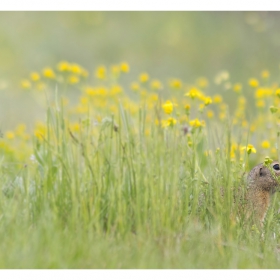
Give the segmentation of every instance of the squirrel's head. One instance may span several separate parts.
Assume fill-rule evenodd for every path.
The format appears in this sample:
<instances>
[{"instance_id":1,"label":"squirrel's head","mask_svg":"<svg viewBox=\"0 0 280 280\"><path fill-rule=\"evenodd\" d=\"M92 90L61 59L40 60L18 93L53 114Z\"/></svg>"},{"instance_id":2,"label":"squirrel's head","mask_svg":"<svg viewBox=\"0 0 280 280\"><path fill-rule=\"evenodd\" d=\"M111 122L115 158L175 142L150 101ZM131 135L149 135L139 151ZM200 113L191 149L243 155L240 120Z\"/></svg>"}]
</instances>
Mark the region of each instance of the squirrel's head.
<instances>
[{"instance_id":1,"label":"squirrel's head","mask_svg":"<svg viewBox=\"0 0 280 280\"><path fill-rule=\"evenodd\" d=\"M272 193L274 193L280 189L280 177L277 181L277 177L280 176L280 165L278 161L274 161L268 166L263 165L265 164L260 164L256 166L252 169L248 175L248 188L250 189L254 189L263 190Z\"/></svg>"}]
</instances>

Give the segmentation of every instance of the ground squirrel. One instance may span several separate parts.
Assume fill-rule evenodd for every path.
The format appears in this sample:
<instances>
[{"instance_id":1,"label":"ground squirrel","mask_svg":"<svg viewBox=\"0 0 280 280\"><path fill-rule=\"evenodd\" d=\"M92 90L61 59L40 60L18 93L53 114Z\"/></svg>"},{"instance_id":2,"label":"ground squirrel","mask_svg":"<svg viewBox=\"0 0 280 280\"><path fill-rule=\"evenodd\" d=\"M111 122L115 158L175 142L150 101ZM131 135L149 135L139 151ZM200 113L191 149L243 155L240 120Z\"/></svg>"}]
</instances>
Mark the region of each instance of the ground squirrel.
<instances>
[{"instance_id":1,"label":"ground squirrel","mask_svg":"<svg viewBox=\"0 0 280 280\"><path fill-rule=\"evenodd\" d=\"M280 166L278 161L273 161L270 165L271 168L267 167L262 163L256 166L249 172L248 177L248 188L246 196L246 199L256 218L263 224L272 196L277 190L279 186L279 182L278 182L276 177L280 176ZM253 213L250 210L249 213Z\"/></svg>"}]
</instances>

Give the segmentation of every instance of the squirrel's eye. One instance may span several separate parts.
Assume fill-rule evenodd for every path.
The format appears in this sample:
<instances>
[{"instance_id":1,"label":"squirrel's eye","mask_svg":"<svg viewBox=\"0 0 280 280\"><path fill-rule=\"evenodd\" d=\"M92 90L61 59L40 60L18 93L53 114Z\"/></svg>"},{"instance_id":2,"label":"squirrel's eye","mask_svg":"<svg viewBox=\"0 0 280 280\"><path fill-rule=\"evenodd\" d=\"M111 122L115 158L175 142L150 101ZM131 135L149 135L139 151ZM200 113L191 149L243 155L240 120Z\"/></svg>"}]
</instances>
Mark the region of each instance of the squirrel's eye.
<instances>
[{"instance_id":1,"label":"squirrel's eye","mask_svg":"<svg viewBox=\"0 0 280 280\"><path fill-rule=\"evenodd\" d=\"M276 170L280 170L279 164L275 164L274 166L273 164L273 169Z\"/></svg>"}]
</instances>

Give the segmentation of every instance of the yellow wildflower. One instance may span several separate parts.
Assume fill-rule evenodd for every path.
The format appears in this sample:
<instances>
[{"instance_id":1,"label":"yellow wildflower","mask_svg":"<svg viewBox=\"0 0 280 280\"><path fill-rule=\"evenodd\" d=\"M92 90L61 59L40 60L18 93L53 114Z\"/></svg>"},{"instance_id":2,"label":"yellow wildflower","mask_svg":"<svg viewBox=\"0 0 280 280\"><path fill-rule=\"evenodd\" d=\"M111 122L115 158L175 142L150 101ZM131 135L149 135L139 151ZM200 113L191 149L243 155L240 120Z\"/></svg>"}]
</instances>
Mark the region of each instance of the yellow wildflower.
<instances>
[{"instance_id":1,"label":"yellow wildflower","mask_svg":"<svg viewBox=\"0 0 280 280\"><path fill-rule=\"evenodd\" d=\"M230 156L231 158L235 158L235 153L238 149L238 145L235 143L234 142L231 146L230 151Z\"/></svg>"},{"instance_id":2,"label":"yellow wildflower","mask_svg":"<svg viewBox=\"0 0 280 280\"><path fill-rule=\"evenodd\" d=\"M96 94L96 90L92 87L86 87L84 90L86 94L92 96Z\"/></svg>"},{"instance_id":3,"label":"yellow wildflower","mask_svg":"<svg viewBox=\"0 0 280 280\"><path fill-rule=\"evenodd\" d=\"M97 94L102 96L106 96L108 92L107 88L103 87L99 87L98 89L97 87Z\"/></svg>"},{"instance_id":4,"label":"yellow wildflower","mask_svg":"<svg viewBox=\"0 0 280 280\"><path fill-rule=\"evenodd\" d=\"M274 147L270 149L270 153L274 158L278 156L277 153L277 149Z\"/></svg>"},{"instance_id":5,"label":"yellow wildflower","mask_svg":"<svg viewBox=\"0 0 280 280\"><path fill-rule=\"evenodd\" d=\"M273 89L269 88L259 88L257 89L256 89L255 93L255 97L257 98L261 98L267 96L269 96L273 94Z\"/></svg>"},{"instance_id":6,"label":"yellow wildflower","mask_svg":"<svg viewBox=\"0 0 280 280\"><path fill-rule=\"evenodd\" d=\"M111 71L114 76L118 76L120 72L120 69L118 65L112 65L111 67Z\"/></svg>"},{"instance_id":7,"label":"yellow wildflower","mask_svg":"<svg viewBox=\"0 0 280 280\"><path fill-rule=\"evenodd\" d=\"M266 149L270 148L270 142L266 140L264 140L261 144L262 148Z\"/></svg>"},{"instance_id":8,"label":"yellow wildflower","mask_svg":"<svg viewBox=\"0 0 280 280\"><path fill-rule=\"evenodd\" d=\"M181 80L177 79L172 79L169 83L169 84L171 88L180 89L182 87L182 83Z\"/></svg>"},{"instance_id":9,"label":"yellow wildflower","mask_svg":"<svg viewBox=\"0 0 280 280\"><path fill-rule=\"evenodd\" d=\"M204 109L206 105L204 104L199 104L199 111L202 112L203 112Z\"/></svg>"},{"instance_id":10,"label":"yellow wildflower","mask_svg":"<svg viewBox=\"0 0 280 280\"><path fill-rule=\"evenodd\" d=\"M149 75L146 73L142 73L141 75L140 73L139 80L141 83L146 83L149 79Z\"/></svg>"},{"instance_id":11,"label":"yellow wildflower","mask_svg":"<svg viewBox=\"0 0 280 280\"><path fill-rule=\"evenodd\" d=\"M236 123L237 125L239 121L238 118L234 117L232 122L235 126Z\"/></svg>"},{"instance_id":12,"label":"yellow wildflower","mask_svg":"<svg viewBox=\"0 0 280 280\"><path fill-rule=\"evenodd\" d=\"M158 125L160 124L158 119L155 119L155 125L159 126Z\"/></svg>"},{"instance_id":13,"label":"yellow wildflower","mask_svg":"<svg viewBox=\"0 0 280 280\"><path fill-rule=\"evenodd\" d=\"M233 90L234 91L237 93L241 92L242 88L242 84L238 83L236 83L235 85L234 83Z\"/></svg>"},{"instance_id":14,"label":"yellow wildflower","mask_svg":"<svg viewBox=\"0 0 280 280\"><path fill-rule=\"evenodd\" d=\"M168 120L169 126L172 126L176 124L177 122L175 118L169 118Z\"/></svg>"},{"instance_id":15,"label":"yellow wildflower","mask_svg":"<svg viewBox=\"0 0 280 280\"><path fill-rule=\"evenodd\" d=\"M80 103L83 105L87 105L89 103L89 99L86 97L81 97L80 99Z\"/></svg>"},{"instance_id":16,"label":"yellow wildflower","mask_svg":"<svg viewBox=\"0 0 280 280\"><path fill-rule=\"evenodd\" d=\"M118 85L115 85L110 88L110 93L112 96L117 95L123 92L123 91L122 87Z\"/></svg>"},{"instance_id":17,"label":"yellow wildflower","mask_svg":"<svg viewBox=\"0 0 280 280\"><path fill-rule=\"evenodd\" d=\"M79 132L81 127L80 128L80 123L76 122L75 122L71 124L70 125L69 127L71 131L75 132Z\"/></svg>"},{"instance_id":18,"label":"yellow wildflower","mask_svg":"<svg viewBox=\"0 0 280 280\"><path fill-rule=\"evenodd\" d=\"M70 64L66 61L62 61L57 64L57 68L60 72L64 72L72 70L71 69L71 68Z\"/></svg>"},{"instance_id":19,"label":"yellow wildflower","mask_svg":"<svg viewBox=\"0 0 280 280\"><path fill-rule=\"evenodd\" d=\"M162 106L163 109L166 114L171 114L173 110L173 107L178 105L173 103L169 100L167 100Z\"/></svg>"},{"instance_id":20,"label":"yellow wildflower","mask_svg":"<svg viewBox=\"0 0 280 280\"><path fill-rule=\"evenodd\" d=\"M15 138L15 133L11 131L7 131L5 135L6 138L10 140Z\"/></svg>"},{"instance_id":21,"label":"yellow wildflower","mask_svg":"<svg viewBox=\"0 0 280 280\"><path fill-rule=\"evenodd\" d=\"M243 107L246 103L246 98L241 96L241 97L238 98L238 103L239 107Z\"/></svg>"},{"instance_id":22,"label":"yellow wildflower","mask_svg":"<svg viewBox=\"0 0 280 280\"><path fill-rule=\"evenodd\" d=\"M133 82L131 85L131 89L134 91L138 91L140 88L139 84L137 82Z\"/></svg>"},{"instance_id":23,"label":"yellow wildflower","mask_svg":"<svg viewBox=\"0 0 280 280\"><path fill-rule=\"evenodd\" d=\"M79 77L75 75L72 75L68 77L68 81L70 84L74 84L79 83L80 79Z\"/></svg>"},{"instance_id":24,"label":"yellow wildflower","mask_svg":"<svg viewBox=\"0 0 280 280\"><path fill-rule=\"evenodd\" d=\"M187 104L184 106L187 116L189 113L189 111L191 107L189 104Z\"/></svg>"},{"instance_id":25,"label":"yellow wildflower","mask_svg":"<svg viewBox=\"0 0 280 280\"><path fill-rule=\"evenodd\" d=\"M36 130L35 128L34 134L37 138L41 140L43 139L47 132L47 128L44 123L38 122L36 125Z\"/></svg>"},{"instance_id":26,"label":"yellow wildflower","mask_svg":"<svg viewBox=\"0 0 280 280\"><path fill-rule=\"evenodd\" d=\"M151 132L151 130L147 128L146 128L144 132L145 136L150 136Z\"/></svg>"},{"instance_id":27,"label":"yellow wildflower","mask_svg":"<svg viewBox=\"0 0 280 280\"><path fill-rule=\"evenodd\" d=\"M162 123L162 127L173 126L177 123L177 120L171 117L166 120L163 120Z\"/></svg>"},{"instance_id":28,"label":"yellow wildflower","mask_svg":"<svg viewBox=\"0 0 280 280\"><path fill-rule=\"evenodd\" d=\"M123 62L120 64L120 68L121 72L128 73L130 69L129 65L125 62Z\"/></svg>"},{"instance_id":29,"label":"yellow wildflower","mask_svg":"<svg viewBox=\"0 0 280 280\"><path fill-rule=\"evenodd\" d=\"M44 68L43 71L43 75L47 78L53 79L55 78L55 74L53 70L51 68L47 67L48 68Z\"/></svg>"},{"instance_id":30,"label":"yellow wildflower","mask_svg":"<svg viewBox=\"0 0 280 280\"><path fill-rule=\"evenodd\" d=\"M196 80L196 85L197 83L198 87L202 88L206 88L207 87L209 83L207 79L205 77L201 77Z\"/></svg>"},{"instance_id":31,"label":"yellow wildflower","mask_svg":"<svg viewBox=\"0 0 280 280\"><path fill-rule=\"evenodd\" d=\"M217 104L222 102L223 100L222 96L217 94L218 95L214 95L213 98L213 103L217 103Z\"/></svg>"},{"instance_id":32,"label":"yellow wildflower","mask_svg":"<svg viewBox=\"0 0 280 280\"><path fill-rule=\"evenodd\" d=\"M76 64L72 64L71 67L71 72L75 74L79 74L78 75L82 73L82 69L80 65Z\"/></svg>"},{"instance_id":33,"label":"yellow wildflower","mask_svg":"<svg viewBox=\"0 0 280 280\"><path fill-rule=\"evenodd\" d=\"M262 100L258 100L256 103L256 107L260 108L264 108L265 106L265 101L261 99Z\"/></svg>"},{"instance_id":34,"label":"yellow wildflower","mask_svg":"<svg viewBox=\"0 0 280 280\"><path fill-rule=\"evenodd\" d=\"M152 94L150 95L149 96L149 100L153 102L158 100L158 95L156 94Z\"/></svg>"},{"instance_id":35,"label":"yellow wildflower","mask_svg":"<svg viewBox=\"0 0 280 280\"><path fill-rule=\"evenodd\" d=\"M276 93L277 97L279 97L280 99L280 88L278 88L275 93Z\"/></svg>"},{"instance_id":36,"label":"yellow wildflower","mask_svg":"<svg viewBox=\"0 0 280 280\"><path fill-rule=\"evenodd\" d=\"M77 105L77 107L75 109L75 113L79 114L83 114L88 113L88 106L81 105Z\"/></svg>"},{"instance_id":37,"label":"yellow wildflower","mask_svg":"<svg viewBox=\"0 0 280 280\"><path fill-rule=\"evenodd\" d=\"M246 150L248 155L252 153L256 153L256 151L255 147L251 144L246 145L248 146L244 146L240 149L242 150Z\"/></svg>"},{"instance_id":38,"label":"yellow wildflower","mask_svg":"<svg viewBox=\"0 0 280 280\"><path fill-rule=\"evenodd\" d=\"M118 110L118 107L115 105L111 105L109 109L111 113L117 114Z\"/></svg>"},{"instance_id":39,"label":"yellow wildflower","mask_svg":"<svg viewBox=\"0 0 280 280\"><path fill-rule=\"evenodd\" d=\"M212 101L211 97L206 97L205 96L204 101L205 106L207 106L212 103Z\"/></svg>"},{"instance_id":40,"label":"yellow wildflower","mask_svg":"<svg viewBox=\"0 0 280 280\"><path fill-rule=\"evenodd\" d=\"M251 78L248 82L248 84L252 87L258 87L259 83L257 79L253 78Z\"/></svg>"},{"instance_id":41,"label":"yellow wildflower","mask_svg":"<svg viewBox=\"0 0 280 280\"><path fill-rule=\"evenodd\" d=\"M211 110L208 110L207 113L207 117L209 118L213 118L214 114L215 113Z\"/></svg>"},{"instance_id":42,"label":"yellow wildflower","mask_svg":"<svg viewBox=\"0 0 280 280\"><path fill-rule=\"evenodd\" d=\"M69 103L69 99L65 97L62 97L62 102L63 106L67 106Z\"/></svg>"},{"instance_id":43,"label":"yellow wildflower","mask_svg":"<svg viewBox=\"0 0 280 280\"><path fill-rule=\"evenodd\" d=\"M263 70L261 73L262 78L266 79L267 78L271 75L270 74L268 70Z\"/></svg>"},{"instance_id":44,"label":"yellow wildflower","mask_svg":"<svg viewBox=\"0 0 280 280\"><path fill-rule=\"evenodd\" d=\"M257 127L255 124L252 124L250 127L250 131L252 132L256 131Z\"/></svg>"},{"instance_id":45,"label":"yellow wildflower","mask_svg":"<svg viewBox=\"0 0 280 280\"><path fill-rule=\"evenodd\" d=\"M95 76L99 79L103 80L106 79L106 68L103 66L99 66L101 67L98 67L95 73Z\"/></svg>"},{"instance_id":46,"label":"yellow wildflower","mask_svg":"<svg viewBox=\"0 0 280 280\"><path fill-rule=\"evenodd\" d=\"M204 126L205 126L205 125L204 121L200 121L196 118L197 119L191 120L189 122L190 126L197 128Z\"/></svg>"},{"instance_id":47,"label":"yellow wildflower","mask_svg":"<svg viewBox=\"0 0 280 280\"><path fill-rule=\"evenodd\" d=\"M18 125L17 126L15 130L15 134L20 136L25 133L26 127L26 125L22 123Z\"/></svg>"},{"instance_id":48,"label":"yellow wildflower","mask_svg":"<svg viewBox=\"0 0 280 280\"><path fill-rule=\"evenodd\" d=\"M187 123L188 120L188 116L184 115L182 115L179 117L179 121L182 125L183 124Z\"/></svg>"},{"instance_id":49,"label":"yellow wildflower","mask_svg":"<svg viewBox=\"0 0 280 280\"><path fill-rule=\"evenodd\" d=\"M25 79L26 80L22 80L21 83L21 87L25 89L30 89L31 88L31 84L29 80Z\"/></svg>"},{"instance_id":50,"label":"yellow wildflower","mask_svg":"<svg viewBox=\"0 0 280 280\"><path fill-rule=\"evenodd\" d=\"M192 98L193 99L197 97L199 97L197 98L201 97L201 95L200 91L196 88L191 88L190 91L185 94L185 96L188 96Z\"/></svg>"},{"instance_id":51,"label":"yellow wildflower","mask_svg":"<svg viewBox=\"0 0 280 280\"><path fill-rule=\"evenodd\" d=\"M228 107L227 104L223 103L219 105L220 110L225 111L229 108ZM238 100L239 102L239 99ZM246 103L246 100L245 101Z\"/></svg>"},{"instance_id":52,"label":"yellow wildflower","mask_svg":"<svg viewBox=\"0 0 280 280\"><path fill-rule=\"evenodd\" d=\"M244 127L247 127L248 126L248 122L245 120L243 120L241 124L243 128Z\"/></svg>"},{"instance_id":53,"label":"yellow wildflower","mask_svg":"<svg viewBox=\"0 0 280 280\"><path fill-rule=\"evenodd\" d=\"M144 98L145 97L149 94L148 93L146 89L144 89L140 91L140 96Z\"/></svg>"},{"instance_id":54,"label":"yellow wildflower","mask_svg":"<svg viewBox=\"0 0 280 280\"><path fill-rule=\"evenodd\" d=\"M36 88L37 90L42 91L45 89L46 89L46 84L42 82L38 82L40 83L37 83Z\"/></svg>"},{"instance_id":55,"label":"yellow wildflower","mask_svg":"<svg viewBox=\"0 0 280 280\"><path fill-rule=\"evenodd\" d=\"M224 112L220 112L219 114L219 118L222 120L224 120L226 117L226 113Z\"/></svg>"},{"instance_id":56,"label":"yellow wildflower","mask_svg":"<svg viewBox=\"0 0 280 280\"><path fill-rule=\"evenodd\" d=\"M151 88L154 90L158 90L162 88L161 82L158 80L152 80L151 84Z\"/></svg>"},{"instance_id":57,"label":"yellow wildflower","mask_svg":"<svg viewBox=\"0 0 280 280\"><path fill-rule=\"evenodd\" d=\"M40 79L40 75L36 72L32 72L30 75L30 78L31 80L36 82L37 81Z\"/></svg>"}]
</instances>

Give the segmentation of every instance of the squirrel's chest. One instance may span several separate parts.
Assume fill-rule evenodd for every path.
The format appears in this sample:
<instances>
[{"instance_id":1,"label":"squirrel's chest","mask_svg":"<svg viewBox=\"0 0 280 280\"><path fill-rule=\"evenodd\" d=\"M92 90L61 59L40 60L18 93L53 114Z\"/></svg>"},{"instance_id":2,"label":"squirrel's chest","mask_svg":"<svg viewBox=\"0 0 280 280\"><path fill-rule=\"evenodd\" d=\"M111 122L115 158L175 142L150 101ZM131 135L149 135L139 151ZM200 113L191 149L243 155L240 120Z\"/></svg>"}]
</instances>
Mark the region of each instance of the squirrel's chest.
<instances>
[{"instance_id":1,"label":"squirrel's chest","mask_svg":"<svg viewBox=\"0 0 280 280\"><path fill-rule=\"evenodd\" d=\"M251 197L253 203L253 207L257 213L258 216L261 221L263 221L265 217L267 210L270 204L271 196L272 195L268 192L262 191L258 191L254 193L253 197Z\"/></svg>"}]
</instances>

